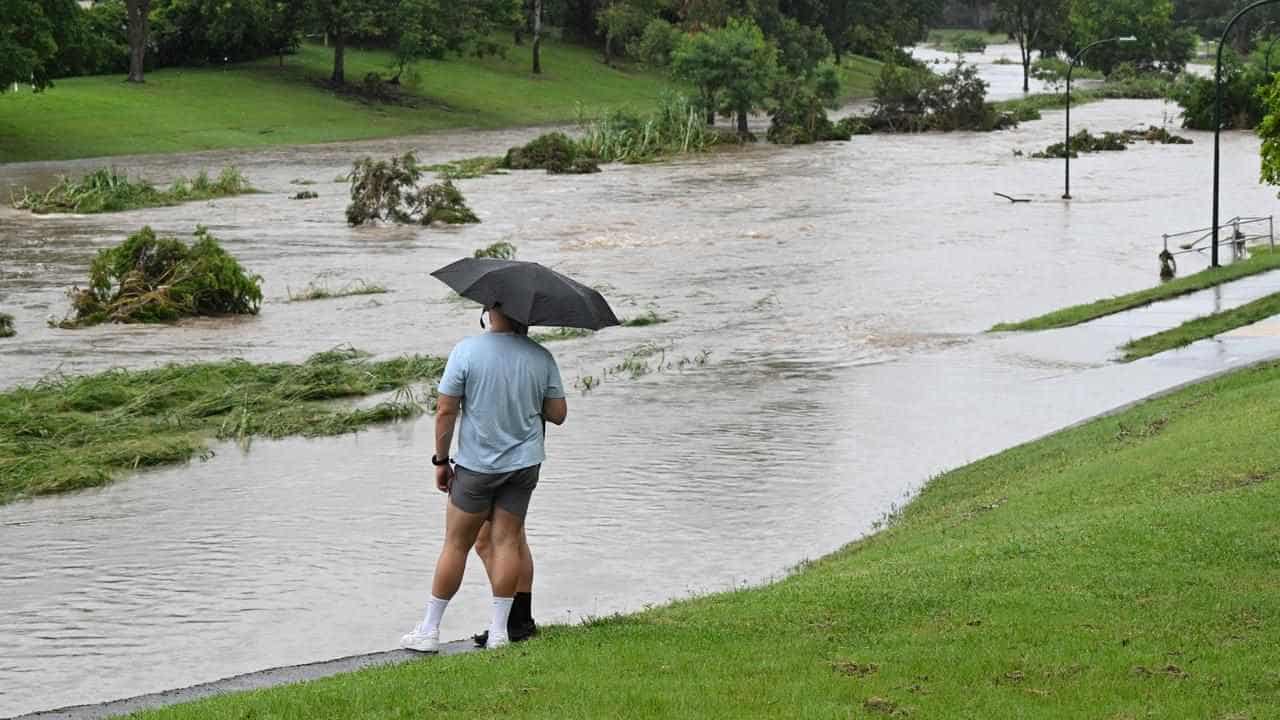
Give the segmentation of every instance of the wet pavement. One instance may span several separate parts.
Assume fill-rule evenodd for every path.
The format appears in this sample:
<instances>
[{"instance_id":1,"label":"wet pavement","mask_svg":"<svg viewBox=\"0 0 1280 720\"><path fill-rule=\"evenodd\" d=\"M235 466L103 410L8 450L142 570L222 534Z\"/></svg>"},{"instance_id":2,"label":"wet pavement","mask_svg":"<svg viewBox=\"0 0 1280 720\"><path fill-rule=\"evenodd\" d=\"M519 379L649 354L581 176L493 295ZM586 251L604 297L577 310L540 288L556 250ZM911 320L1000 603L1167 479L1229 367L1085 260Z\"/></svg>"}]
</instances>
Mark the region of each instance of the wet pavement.
<instances>
[{"instance_id":1,"label":"wet pavement","mask_svg":"<svg viewBox=\"0 0 1280 720\"><path fill-rule=\"evenodd\" d=\"M416 150L428 162L499 151L535 132L461 133L374 143L120 160L117 164L158 181L235 162L264 194L100 217L35 217L0 210L0 308L18 316L19 338L0 342L0 387L31 382L45 375L240 356L252 360L293 360L346 343L382 354L446 352L457 339L478 330L476 310L453 301L428 272L499 239L516 243L521 254L601 286L623 316L654 309L672 322L647 328L617 329L553 346L568 384L604 377L597 390L571 392L569 424L551 431L549 460L532 509L529 534L539 566L535 610L540 622L570 622L776 577L861 535L933 475L1165 389L1280 352L1274 336L1229 336L1131 364L1113 363L1118 343L1270 287L1270 276L1229 288L1067 330L1027 335L985 335L993 324L1155 284L1161 234L1207 225L1210 143L1198 132L1193 146L1143 146L1073 162L1075 201L1061 202L1061 163L1014 157L1058 141L1062 113L1007 133L869 137L842 144L797 148L753 147L653 166L611 167L596 177L555 177L522 172L459 183L484 224L460 229L348 228L342 222L345 186L330 181L358 156ZM0 716L126 697L258 670L384 650L419 617L442 532L443 502L429 487L430 418L337 438L218 445L211 460L138 474L105 489L0 506ZM91 254L145 224L181 234L204 222L264 283L268 301L257 318L60 332L43 324L66 311L64 289L84 277ZM1224 135L1224 216L1270 214L1274 191L1256 185L1258 141L1250 135ZM1115 101L1081 107L1075 121L1098 132L1161 122L1173 109L1158 101ZM389 285L391 295L291 304L286 296L323 272L337 285L359 278ZM446 636L461 637L485 625L488 602L477 562L444 624ZM0 184L48 182L52 175L102 162L0 166ZM636 378L608 371L640 348L652 349L649 374ZM317 201L287 201L302 178L316 181ZM1009 205L992 191L1030 197L1031 204Z\"/></svg>"}]
</instances>

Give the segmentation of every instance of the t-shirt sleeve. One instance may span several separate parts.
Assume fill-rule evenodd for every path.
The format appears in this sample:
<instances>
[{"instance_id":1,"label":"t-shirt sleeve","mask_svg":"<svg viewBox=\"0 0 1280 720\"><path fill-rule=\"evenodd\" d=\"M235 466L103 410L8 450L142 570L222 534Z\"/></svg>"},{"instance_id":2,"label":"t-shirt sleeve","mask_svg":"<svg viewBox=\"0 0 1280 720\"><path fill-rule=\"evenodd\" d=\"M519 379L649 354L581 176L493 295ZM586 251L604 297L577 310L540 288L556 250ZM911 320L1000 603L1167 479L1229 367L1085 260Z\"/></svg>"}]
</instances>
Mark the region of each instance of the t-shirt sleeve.
<instances>
[{"instance_id":1,"label":"t-shirt sleeve","mask_svg":"<svg viewBox=\"0 0 1280 720\"><path fill-rule=\"evenodd\" d=\"M559 368L553 356L547 352L547 378L546 387L544 391L544 398L553 399L561 399L565 397L565 394Z\"/></svg>"},{"instance_id":2,"label":"t-shirt sleeve","mask_svg":"<svg viewBox=\"0 0 1280 720\"><path fill-rule=\"evenodd\" d=\"M460 343L451 352L438 387L439 394L455 397L463 397L465 392L467 373L467 354Z\"/></svg>"}]
</instances>

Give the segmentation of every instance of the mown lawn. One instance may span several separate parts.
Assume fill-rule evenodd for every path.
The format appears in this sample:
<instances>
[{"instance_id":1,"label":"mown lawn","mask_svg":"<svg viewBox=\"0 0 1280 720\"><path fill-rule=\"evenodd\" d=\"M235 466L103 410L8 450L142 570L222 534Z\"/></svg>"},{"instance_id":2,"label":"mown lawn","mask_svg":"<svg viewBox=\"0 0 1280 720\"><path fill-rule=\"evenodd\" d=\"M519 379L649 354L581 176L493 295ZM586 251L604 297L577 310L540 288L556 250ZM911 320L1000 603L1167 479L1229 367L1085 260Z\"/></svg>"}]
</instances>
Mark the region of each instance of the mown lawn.
<instances>
[{"instance_id":1,"label":"mown lawn","mask_svg":"<svg viewBox=\"0 0 1280 720\"><path fill-rule=\"evenodd\" d=\"M1280 456L1265 438L1280 430L1280 366L1271 365L1204 384L940 476L884 530L767 587L707 597L574 628L553 628L537 640L501 651L422 661L289 687L228 696L139 715L149 719L498 717L515 718L1071 718L1280 718L1280 571L1280 527L1274 512L1280 497Z\"/></svg>"},{"instance_id":2,"label":"mown lawn","mask_svg":"<svg viewBox=\"0 0 1280 720\"><path fill-rule=\"evenodd\" d=\"M279 67L275 58L222 68L167 69L149 73L145 86L129 85L119 76L67 78L41 94L21 92L0 94L0 162L27 161L358 140L425 133L449 128L488 128L573 122L581 108L591 113L622 106L646 111L662 93L679 87L663 74L634 66L606 67L597 50L549 40L543 50L544 75L529 73L529 47L509 47L506 56L419 62L404 79L415 106L364 102L326 88L332 61L331 49L308 44ZM842 65L846 99L869 95L880 63L855 56ZM348 84L358 84L369 71L391 76L391 57L387 52L349 50L345 61Z\"/></svg>"}]
</instances>

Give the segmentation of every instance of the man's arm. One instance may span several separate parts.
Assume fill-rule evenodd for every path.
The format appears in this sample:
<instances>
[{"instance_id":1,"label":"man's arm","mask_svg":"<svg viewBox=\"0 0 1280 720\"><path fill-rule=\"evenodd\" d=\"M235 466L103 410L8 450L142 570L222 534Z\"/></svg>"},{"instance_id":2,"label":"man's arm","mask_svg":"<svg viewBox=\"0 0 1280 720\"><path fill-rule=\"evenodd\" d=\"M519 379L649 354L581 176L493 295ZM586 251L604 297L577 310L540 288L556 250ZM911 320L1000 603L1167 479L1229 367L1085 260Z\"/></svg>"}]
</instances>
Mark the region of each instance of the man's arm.
<instances>
[{"instance_id":1,"label":"man's arm","mask_svg":"<svg viewBox=\"0 0 1280 720\"><path fill-rule=\"evenodd\" d=\"M542 409L542 417L547 421L558 426L563 424L567 417L567 402L565 398L545 398Z\"/></svg>"},{"instance_id":2,"label":"man's arm","mask_svg":"<svg viewBox=\"0 0 1280 720\"><path fill-rule=\"evenodd\" d=\"M456 424L460 411L461 398L454 396L440 394L437 400L437 405L435 431L435 457L442 460L448 457L453 440ZM447 492L452 479L452 469L447 463L436 467L436 480L437 488L443 492Z\"/></svg>"}]
</instances>

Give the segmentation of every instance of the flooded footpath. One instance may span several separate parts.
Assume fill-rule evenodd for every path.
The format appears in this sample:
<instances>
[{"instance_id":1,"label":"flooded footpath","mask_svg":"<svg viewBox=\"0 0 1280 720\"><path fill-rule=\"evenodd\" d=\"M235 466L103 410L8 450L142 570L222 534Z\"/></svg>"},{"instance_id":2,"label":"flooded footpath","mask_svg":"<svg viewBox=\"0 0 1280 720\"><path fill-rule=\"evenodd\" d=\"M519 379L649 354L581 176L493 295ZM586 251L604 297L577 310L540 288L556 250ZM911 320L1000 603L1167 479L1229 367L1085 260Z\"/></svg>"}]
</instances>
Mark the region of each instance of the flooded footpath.
<instances>
[{"instance_id":1,"label":"flooded footpath","mask_svg":"<svg viewBox=\"0 0 1280 720\"><path fill-rule=\"evenodd\" d=\"M604 289L621 316L654 311L671 321L552 345L570 389L570 422L551 432L547 465L531 511L529 532L538 567L534 612L541 623L569 622L767 580L863 535L933 475L1204 374L1206 352L1226 367L1243 359L1211 344L1126 365L1113 363L1115 340L1066 330L1020 337L983 333L991 324L1156 284L1161 234L1208 225L1211 137L1192 131L1193 146L1138 146L1073 162L1073 202L1061 202L1062 163L1019 158L1060 139L1062 114L1003 133L857 137L853 142L787 149L762 145L648 166L610 166L594 177L518 173L459 182L482 224L458 229L345 226L346 186L334 181L357 157L415 151L428 162L499 152L536 132L459 133L373 143L113 160L118 167L159 182L235 163L263 193L238 198L95 217L36 217L0 209L0 309L17 316L18 337L0 343L0 387L29 383L47 375L235 357L294 361L345 344L379 354L444 353L479 326L477 309L455 302L429 272L494 241L512 241L523 259L539 261ZM136 474L108 488L0 506L0 716L179 687L252 670L387 649L419 618L442 535L444 500L430 487L430 417L342 437L219 445L210 460ZM256 318L64 331L45 326L67 312L66 287L84 281L91 256L145 224L179 235L205 224L250 270L262 274L267 301ZM1256 182L1258 141L1248 134L1224 136L1224 216L1271 214L1276 195ZM1115 101L1079 107L1073 119L1096 132L1161 123L1177 109L1157 101ZM488 595L476 561L443 631L456 639L483 628ZM289 304L288 294L323 274L335 285L360 279L389 286L387 295ZM0 186L36 185L103 162L0 166ZM295 180L315 181L316 201L291 201ZM649 372L613 371L639 355ZM1014 206L993 191L1030 199Z\"/></svg>"}]
</instances>

